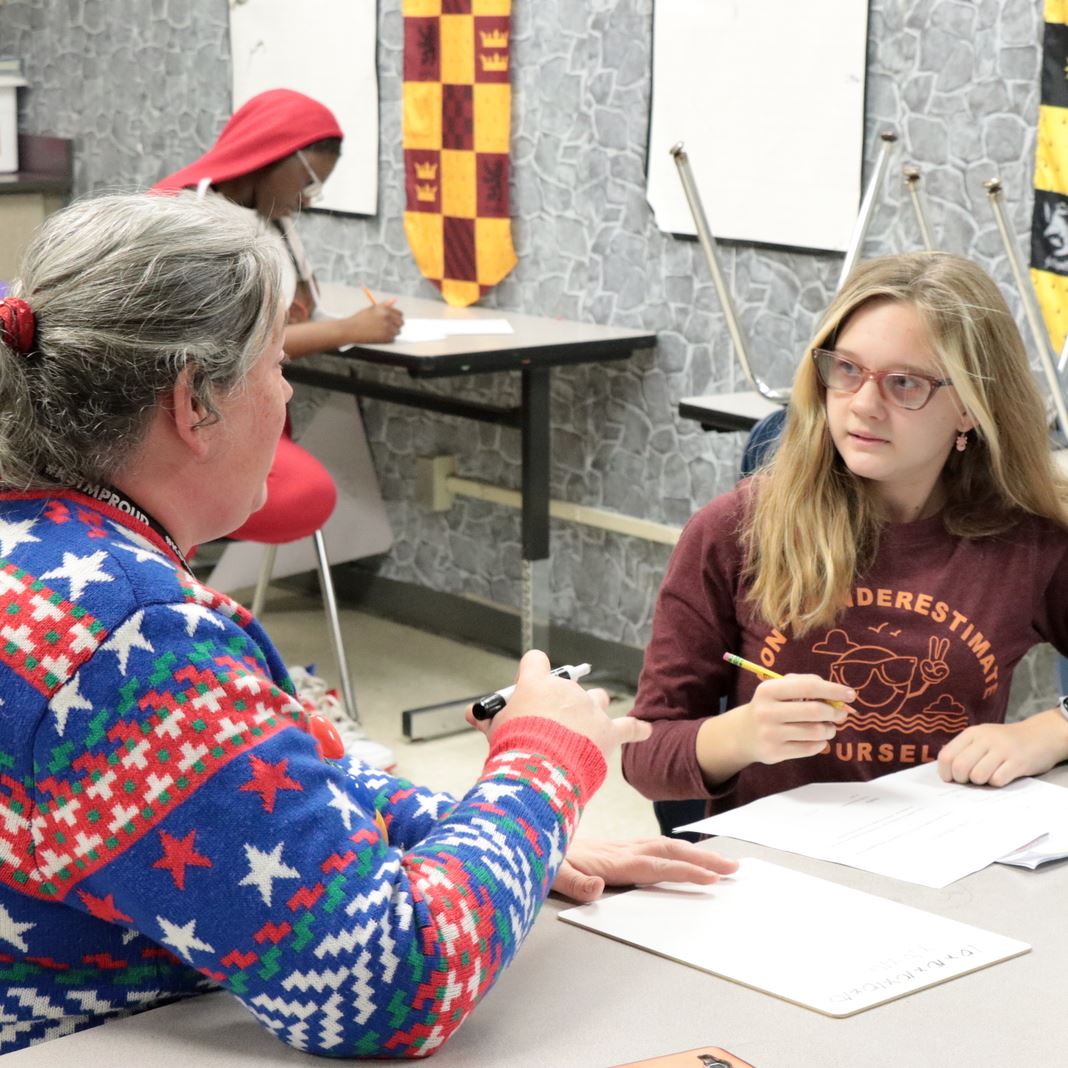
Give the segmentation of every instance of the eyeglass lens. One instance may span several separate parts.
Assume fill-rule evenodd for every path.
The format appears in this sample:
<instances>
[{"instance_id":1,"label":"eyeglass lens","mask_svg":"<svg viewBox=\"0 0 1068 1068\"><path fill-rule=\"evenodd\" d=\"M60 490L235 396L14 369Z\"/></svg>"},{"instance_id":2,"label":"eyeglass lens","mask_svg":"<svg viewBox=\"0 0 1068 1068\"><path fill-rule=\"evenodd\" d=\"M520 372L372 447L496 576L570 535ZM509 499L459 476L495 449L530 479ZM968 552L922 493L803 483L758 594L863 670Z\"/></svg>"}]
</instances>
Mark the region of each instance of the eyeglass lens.
<instances>
[{"instance_id":1,"label":"eyeglass lens","mask_svg":"<svg viewBox=\"0 0 1068 1068\"><path fill-rule=\"evenodd\" d=\"M826 388L849 393L857 393L869 377L874 377L884 398L900 407L911 410L922 408L928 401L937 385L927 378L905 372L870 372L832 352L820 350L815 358L820 380Z\"/></svg>"}]
</instances>

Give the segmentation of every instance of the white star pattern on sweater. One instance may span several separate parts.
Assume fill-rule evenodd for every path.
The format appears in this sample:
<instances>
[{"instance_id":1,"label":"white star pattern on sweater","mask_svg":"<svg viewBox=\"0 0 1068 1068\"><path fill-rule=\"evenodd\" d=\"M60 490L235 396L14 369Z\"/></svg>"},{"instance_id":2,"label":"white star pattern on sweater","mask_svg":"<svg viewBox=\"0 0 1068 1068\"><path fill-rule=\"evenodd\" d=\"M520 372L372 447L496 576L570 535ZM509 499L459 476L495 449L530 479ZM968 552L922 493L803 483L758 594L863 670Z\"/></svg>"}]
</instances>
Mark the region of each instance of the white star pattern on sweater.
<instances>
[{"instance_id":1,"label":"white star pattern on sweater","mask_svg":"<svg viewBox=\"0 0 1068 1068\"><path fill-rule=\"evenodd\" d=\"M141 649L151 653L155 652L153 645L145 638L141 630L141 625L144 615L144 610L139 610L114 631L108 641L100 647L100 651L108 651L116 654L120 672L124 677L127 673L127 667L130 654L133 649Z\"/></svg>"},{"instance_id":2,"label":"white star pattern on sweater","mask_svg":"<svg viewBox=\"0 0 1068 1068\"><path fill-rule=\"evenodd\" d=\"M0 903L0 939L9 943L22 952L29 953L29 947L22 937L22 933L31 929L37 925L33 922L17 923L4 906Z\"/></svg>"},{"instance_id":3,"label":"white star pattern on sweater","mask_svg":"<svg viewBox=\"0 0 1068 1068\"><path fill-rule=\"evenodd\" d=\"M37 522L33 518L16 522L0 519L0 556L6 557L10 555L19 544L38 542L42 540L28 533Z\"/></svg>"},{"instance_id":4,"label":"white star pattern on sweater","mask_svg":"<svg viewBox=\"0 0 1068 1068\"><path fill-rule=\"evenodd\" d=\"M161 916L157 915L156 919L163 933L161 941L171 946L192 965L191 950L195 949L207 952L214 952L214 947L198 938L195 933L196 919L192 919L185 925L179 926Z\"/></svg>"},{"instance_id":5,"label":"white star pattern on sweater","mask_svg":"<svg viewBox=\"0 0 1068 1068\"><path fill-rule=\"evenodd\" d=\"M332 799L327 806L340 811L346 830L351 830L352 825L351 820L352 815L362 816L362 809L345 793L338 789L332 781L328 780L326 784L332 795Z\"/></svg>"},{"instance_id":6,"label":"white star pattern on sweater","mask_svg":"<svg viewBox=\"0 0 1068 1068\"><path fill-rule=\"evenodd\" d=\"M114 577L99 568L108 558L108 552L101 550L89 556L81 557L69 552L63 552L63 566L46 572L39 576L43 580L47 579L66 578L70 584L70 601L78 601L88 584L96 582L114 582Z\"/></svg>"},{"instance_id":7,"label":"white star pattern on sweater","mask_svg":"<svg viewBox=\"0 0 1068 1068\"><path fill-rule=\"evenodd\" d=\"M79 676L75 675L72 679L55 693L50 703L50 708L56 718L56 729L60 737L64 735L68 716L71 711L79 710L92 711L94 706L79 692Z\"/></svg>"},{"instance_id":8,"label":"white star pattern on sweater","mask_svg":"<svg viewBox=\"0 0 1068 1068\"><path fill-rule=\"evenodd\" d=\"M480 783L477 789L477 794L489 802L496 804L503 798L517 797L521 789L518 785L489 781Z\"/></svg>"},{"instance_id":9,"label":"white star pattern on sweater","mask_svg":"<svg viewBox=\"0 0 1068 1068\"><path fill-rule=\"evenodd\" d=\"M420 816L427 816L434 819L439 818L444 809L455 805L455 799L444 793L437 793L416 797L416 814Z\"/></svg>"},{"instance_id":10,"label":"white star pattern on sweater","mask_svg":"<svg viewBox=\"0 0 1068 1068\"><path fill-rule=\"evenodd\" d=\"M167 606L173 611L185 617L186 634L191 637L195 632L200 622L207 622L218 629L224 629L224 625L210 609L200 604L185 604L183 605L171 605Z\"/></svg>"},{"instance_id":11,"label":"white star pattern on sweater","mask_svg":"<svg viewBox=\"0 0 1068 1068\"><path fill-rule=\"evenodd\" d=\"M279 842L270 853L265 853L249 843L245 843L244 847L249 865L249 872L237 885L242 886L251 885L258 889L265 904L271 906L274 879L291 879L300 878L300 873L280 860L283 844Z\"/></svg>"},{"instance_id":12,"label":"white star pattern on sweater","mask_svg":"<svg viewBox=\"0 0 1068 1068\"><path fill-rule=\"evenodd\" d=\"M113 542L112 547L134 554L137 563L151 562L156 563L173 570L176 566L173 562L164 556L154 543L145 537L113 521L109 521L109 525L132 544L128 545L118 542Z\"/></svg>"}]
</instances>

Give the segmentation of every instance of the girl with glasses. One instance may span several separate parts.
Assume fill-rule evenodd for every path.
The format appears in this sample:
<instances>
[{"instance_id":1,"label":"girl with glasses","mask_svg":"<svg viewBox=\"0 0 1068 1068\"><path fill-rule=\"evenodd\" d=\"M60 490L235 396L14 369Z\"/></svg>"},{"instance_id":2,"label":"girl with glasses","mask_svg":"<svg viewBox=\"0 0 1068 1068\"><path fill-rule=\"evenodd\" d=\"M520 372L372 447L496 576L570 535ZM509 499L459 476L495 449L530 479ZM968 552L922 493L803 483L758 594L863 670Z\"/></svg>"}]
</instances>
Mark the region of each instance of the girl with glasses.
<instances>
[{"instance_id":1,"label":"girl with glasses","mask_svg":"<svg viewBox=\"0 0 1068 1068\"><path fill-rule=\"evenodd\" d=\"M933 760L944 780L1002 786L1021 776L1040 774L1068 757L1068 719L1056 708L1008 725L1005 721L1012 670L1032 645L1044 641L1068 652L1068 518L1065 482L1053 466L1044 410L1018 330L996 284L974 264L951 255L920 253L881 258L860 266L831 305L797 371L781 446L757 475L699 511L683 533L661 588L634 713L654 726L650 741L624 749L624 774L641 792L656 800L702 799L711 813L809 782L867 779ZM763 681L724 662L723 653L734 653L785 677Z\"/></svg>"}]
</instances>

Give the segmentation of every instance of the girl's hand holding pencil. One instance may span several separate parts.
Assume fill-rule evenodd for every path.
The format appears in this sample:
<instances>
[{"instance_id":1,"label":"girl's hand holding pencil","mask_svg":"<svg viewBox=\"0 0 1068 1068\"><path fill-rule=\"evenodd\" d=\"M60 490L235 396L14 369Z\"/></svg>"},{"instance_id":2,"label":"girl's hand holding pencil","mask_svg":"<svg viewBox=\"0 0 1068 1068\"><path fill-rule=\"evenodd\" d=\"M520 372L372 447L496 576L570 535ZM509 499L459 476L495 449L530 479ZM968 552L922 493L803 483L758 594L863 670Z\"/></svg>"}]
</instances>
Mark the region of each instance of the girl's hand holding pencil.
<instances>
[{"instance_id":1,"label":"girl's hand holding pencil","mask_svg":"<svg viewBox=\"0 0 1068 1068\"><path fill-rule=\"evenodd\" d=\"M848 704L856 699L855 690L812 674L783 676L727 652L724 660L763 679L756 689L751 700L710 720L707 740L698 743L700 760L702 749L715 759L713 765L705 768L711 782L723 781L751 763L774 764L785 760L814 756L824 749L847 719L850 711Z\"/></svg>"},{"instance_id":2,"label":"girl's hand holding pencil","mask_svg":"<svg viewBox=\"0 0 1068 1068\"><path fill-rule=\"evenodd\" d=\"M784 679L783 675L731 653L723 653L723 660L733 665L756 675L763 680L775 680ZM837 709L842 709L844 705L843 701L837 700L830 700L828 704ZM855 700L855 694L853 690L848 690L849 696L846 700Z\"/></svg>"}]
</instances>

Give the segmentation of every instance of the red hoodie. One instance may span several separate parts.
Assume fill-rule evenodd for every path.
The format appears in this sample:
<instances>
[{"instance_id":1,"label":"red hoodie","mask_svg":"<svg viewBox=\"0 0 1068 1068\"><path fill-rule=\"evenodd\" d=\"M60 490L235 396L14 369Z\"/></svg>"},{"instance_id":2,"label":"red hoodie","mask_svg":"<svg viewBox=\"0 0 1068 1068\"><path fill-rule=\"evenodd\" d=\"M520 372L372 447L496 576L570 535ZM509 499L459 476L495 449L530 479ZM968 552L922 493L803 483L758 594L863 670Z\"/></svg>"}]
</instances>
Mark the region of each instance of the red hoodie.
<instances>
[{"instance_id":1,"label":"red hoodie","mask_svg":"<svg viewBox=\"0 0 1068 1068\"><path fill-rule=\"evenodd\" d=\"M251 98L233 114L210 149L195 162L161 180L152 188L155 193L194 187L205 177L213 184L244 176L280 160L318 141L329 138L344 138L334 114L325 106L304 94L288 89L275 89L263 92Z\"/></svg>"}]
</instances>

